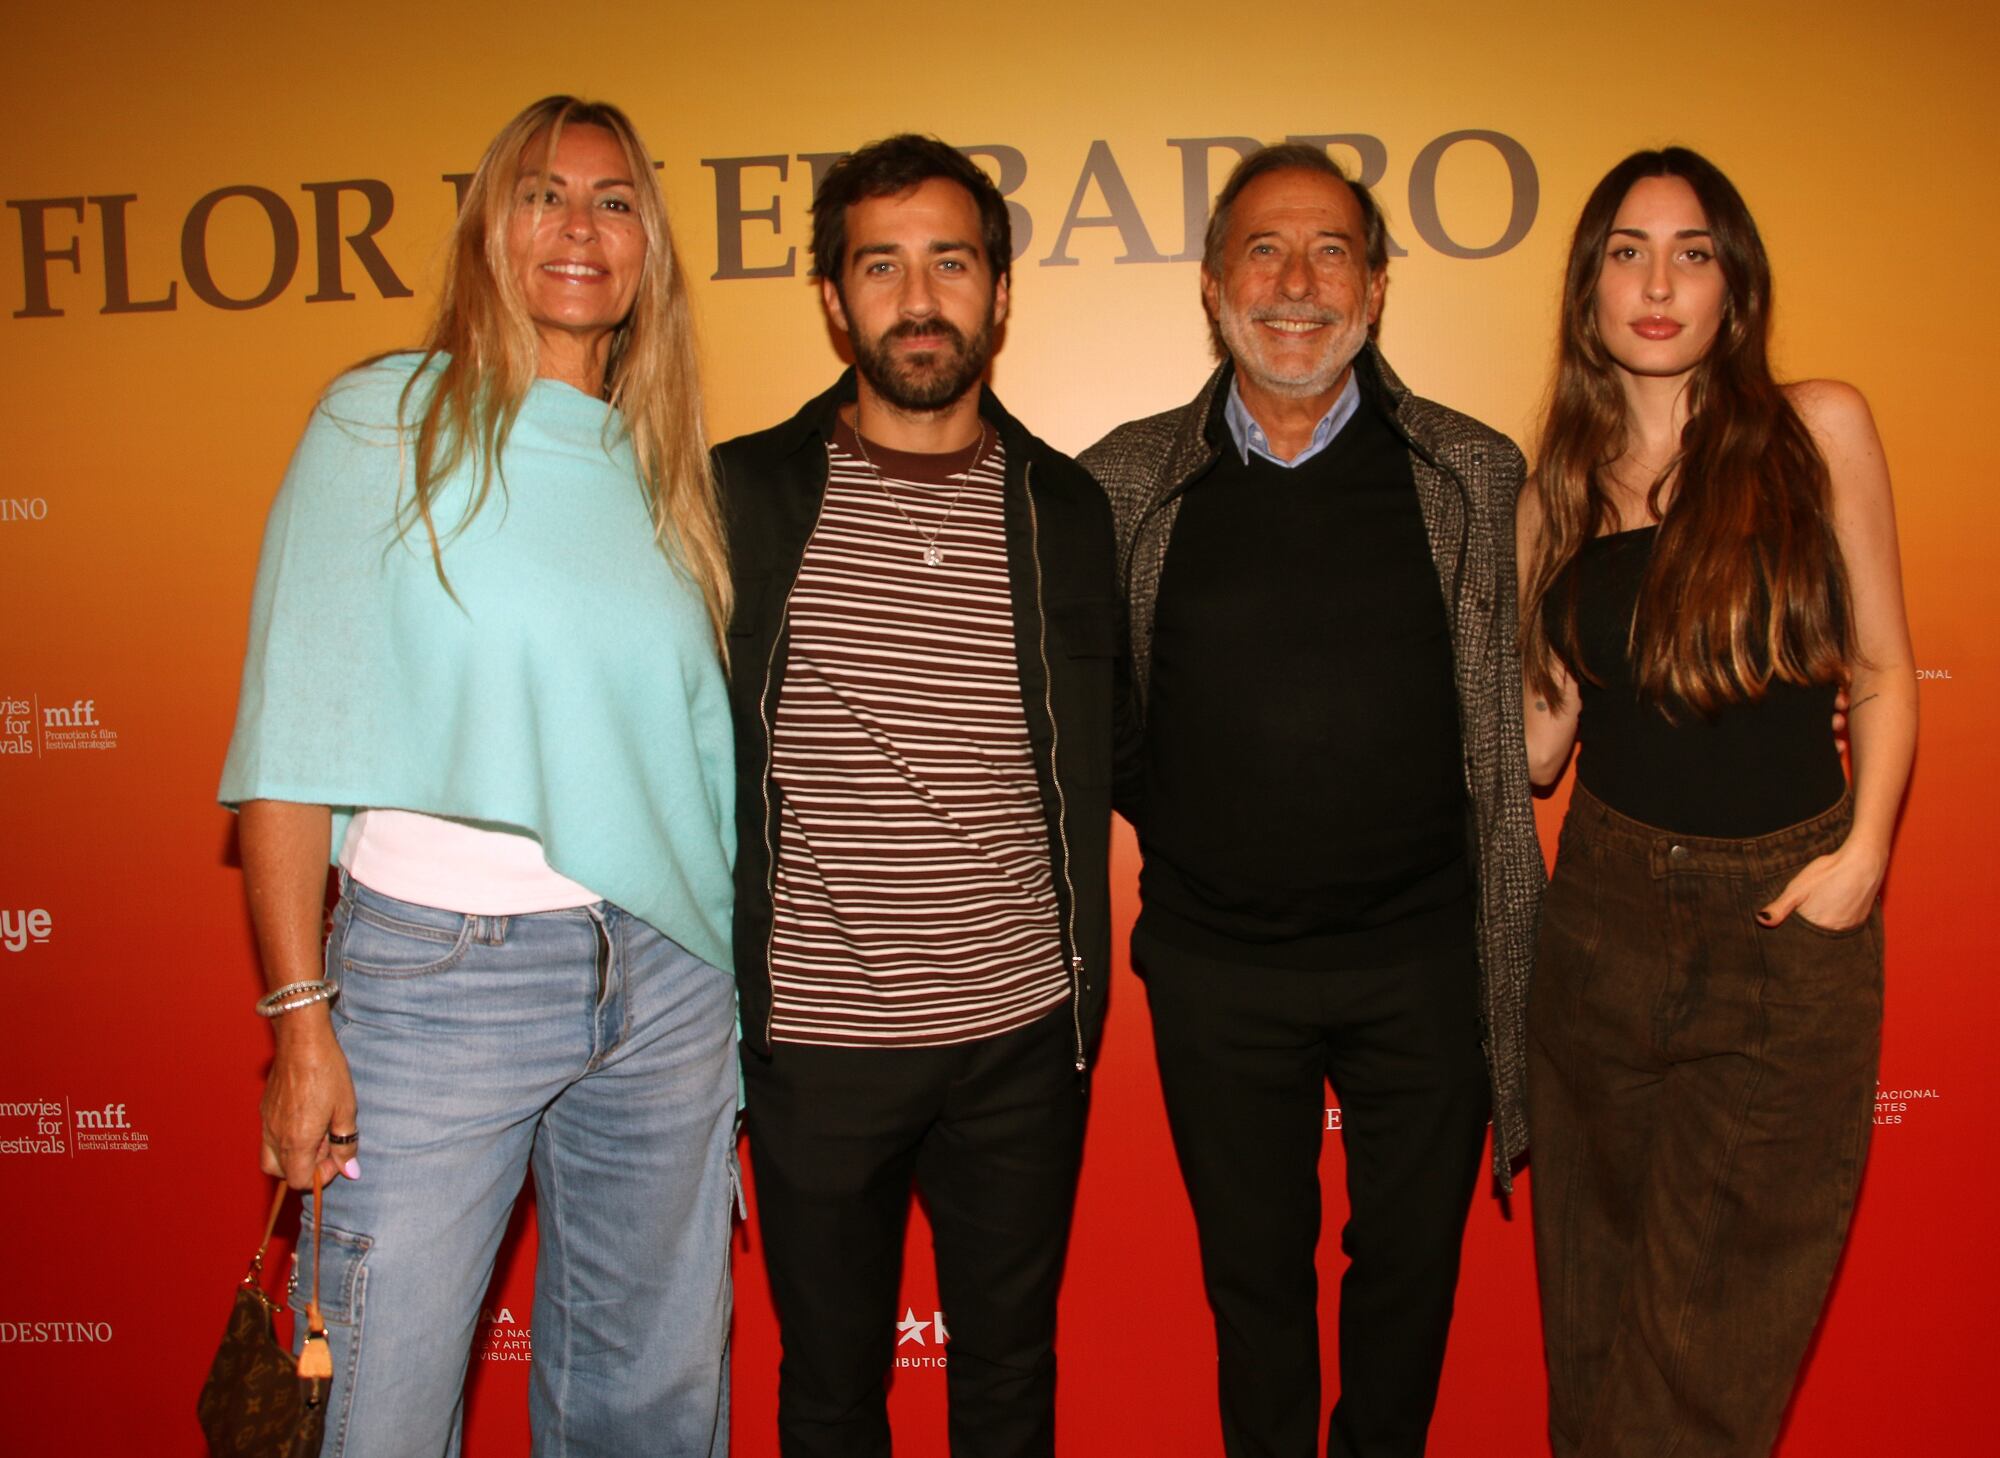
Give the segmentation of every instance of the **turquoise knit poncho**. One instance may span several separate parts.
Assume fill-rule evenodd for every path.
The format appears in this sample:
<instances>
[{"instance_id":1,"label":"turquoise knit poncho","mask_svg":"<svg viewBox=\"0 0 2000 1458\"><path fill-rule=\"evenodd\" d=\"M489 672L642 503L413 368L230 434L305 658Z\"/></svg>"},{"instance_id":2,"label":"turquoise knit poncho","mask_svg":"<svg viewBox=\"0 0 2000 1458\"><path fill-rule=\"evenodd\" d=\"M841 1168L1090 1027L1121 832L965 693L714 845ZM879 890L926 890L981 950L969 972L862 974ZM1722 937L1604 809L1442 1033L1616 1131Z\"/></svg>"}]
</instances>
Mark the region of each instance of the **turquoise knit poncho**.
<instances>
[{"instance_id":1,"label":"turquoise knit poncho","mask_svg":"<svg viewBox=\"0 0 2000 1458\"><path fill-rule=\"evenodd\" d=\"M610 407L554 380L534 383L512 428L491 497L463 533L452 536L478 481L469 464L442 486L432 506L455 603L438 581L422 525L399 538L394 519L412 453L396 429L398 399L419 358L405 353L356 369L335 382L317 406L269 515L259 564L238 714L218 796L227 805L263 798L333 807L331 857L337 857L353 812L368 808L413 810L533 834L553 868L644 920L715 967L732 968L733 748L725 684L699 588L657 546L630 448ZM422 382L412 394L412 419L425 401Z\"/></svg>"}]
</instances>

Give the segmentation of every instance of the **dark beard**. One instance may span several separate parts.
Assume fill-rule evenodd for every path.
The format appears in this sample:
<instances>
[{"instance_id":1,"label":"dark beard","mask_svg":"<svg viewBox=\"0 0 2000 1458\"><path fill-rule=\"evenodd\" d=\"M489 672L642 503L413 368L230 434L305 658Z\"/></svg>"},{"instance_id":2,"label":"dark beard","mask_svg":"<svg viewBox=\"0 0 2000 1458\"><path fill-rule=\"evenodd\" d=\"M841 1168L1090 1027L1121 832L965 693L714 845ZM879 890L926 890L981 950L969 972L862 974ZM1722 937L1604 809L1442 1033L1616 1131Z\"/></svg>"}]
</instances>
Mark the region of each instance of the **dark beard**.
<instances>
[{"instance_id":1,"label":"dark beard","mask_svg":"<svg viewBox=\"0 0 2000 1458\"><path fill-rule=\"evenodd\" d=\"M942 318L899 323L871 341L850 336L858 372L885 402L900 410L916 412L936 411L953 404L980 381L993 353L991 312L970 340L955 326ZM909 357L891 348L898 340L934 338L938 349L927 355ZM933 360L937 362L920 368L913 359Z\"/></svg>"}]
</instances>

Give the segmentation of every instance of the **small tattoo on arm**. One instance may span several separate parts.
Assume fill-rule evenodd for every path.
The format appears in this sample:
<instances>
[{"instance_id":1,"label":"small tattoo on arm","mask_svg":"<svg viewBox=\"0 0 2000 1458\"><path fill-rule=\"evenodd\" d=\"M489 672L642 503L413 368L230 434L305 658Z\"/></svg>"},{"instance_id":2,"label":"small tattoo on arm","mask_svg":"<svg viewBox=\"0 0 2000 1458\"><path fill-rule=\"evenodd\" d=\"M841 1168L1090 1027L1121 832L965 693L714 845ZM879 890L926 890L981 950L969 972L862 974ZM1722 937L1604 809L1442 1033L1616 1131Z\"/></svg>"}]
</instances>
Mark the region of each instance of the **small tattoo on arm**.
<instances>
[{"instance_id":1,"label":"small tattoo on arm","mask_svg":"<svg viewBox=\"0 0 2000 1458\"><path fill-rule=\"evenodd\" d=\"M1847 712L1850 716L1861 707L1875 698L1879 697L1879 693L1872 693L1849 705Z\"/></svg>"},{"instance_id":2,"label":"small tattoo on arm","mask_svg":"<svg viewBox=\"0 0 2000 1458\"><path fill-rule=\"evenodd\" d=\"M1535 701L1535 707L1537 711L1544 712L1548 712L1548 706L1545 700L1538 697Z\"/></svg>"}]
</instances>

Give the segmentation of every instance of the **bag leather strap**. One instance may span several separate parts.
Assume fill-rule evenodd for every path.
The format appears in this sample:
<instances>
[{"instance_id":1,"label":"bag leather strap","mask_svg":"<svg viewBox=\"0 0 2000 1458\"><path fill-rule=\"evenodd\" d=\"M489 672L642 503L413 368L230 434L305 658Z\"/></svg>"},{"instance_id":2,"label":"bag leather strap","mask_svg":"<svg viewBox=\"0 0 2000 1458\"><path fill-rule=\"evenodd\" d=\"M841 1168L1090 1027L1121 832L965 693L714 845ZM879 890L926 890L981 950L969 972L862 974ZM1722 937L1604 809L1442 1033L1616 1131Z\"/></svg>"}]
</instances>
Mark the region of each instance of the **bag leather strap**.
<instances>
[{"instance_id":1,"label":"bag leather strap","mask_svg":"<svg viewBox=\"0 0 2000 1458\"><path fill-rule=\"evenodd\" d=\"M307 1333L298 1357L298 1375L303 1379L330 1379L333 1374L330 1350L319 1304L323 1217L323 1184L319 1171L315 1166L313 1189L313 1218L314 1236L312 1288L306 1315Z\"/></svg>"}]
</instances>

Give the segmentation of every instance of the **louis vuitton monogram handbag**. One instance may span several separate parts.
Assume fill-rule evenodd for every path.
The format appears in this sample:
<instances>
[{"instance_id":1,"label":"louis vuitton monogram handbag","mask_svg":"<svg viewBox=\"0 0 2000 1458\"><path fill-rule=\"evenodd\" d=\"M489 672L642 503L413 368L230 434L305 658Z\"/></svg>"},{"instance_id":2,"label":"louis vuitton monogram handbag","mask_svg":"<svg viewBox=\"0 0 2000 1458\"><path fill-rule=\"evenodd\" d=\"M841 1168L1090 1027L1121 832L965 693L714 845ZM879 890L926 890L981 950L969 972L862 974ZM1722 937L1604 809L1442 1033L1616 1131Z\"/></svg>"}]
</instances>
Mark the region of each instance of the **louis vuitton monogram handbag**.
<instances>
[{"instance_id":1,"label":"louis vuitton monogram handbag","mask_svg":"<svg viewBox=\"0 0 2000 1458\"><path fill-rule=\"evenodd\" d=\"M332 1362L319 1307L319 1241L321 1186L316 1176L313 1191L315 1240L312 1293L307 1313L307 1337L297 1358L277 1340L275 1322L281 1306L264 1289L263 1261L288 1189L279 1180L262 1240L236 1292L227 1327L198 1400L197 1413L213 1458L318 1458L323 1438Z\"/></svg>"}]
</instances>

